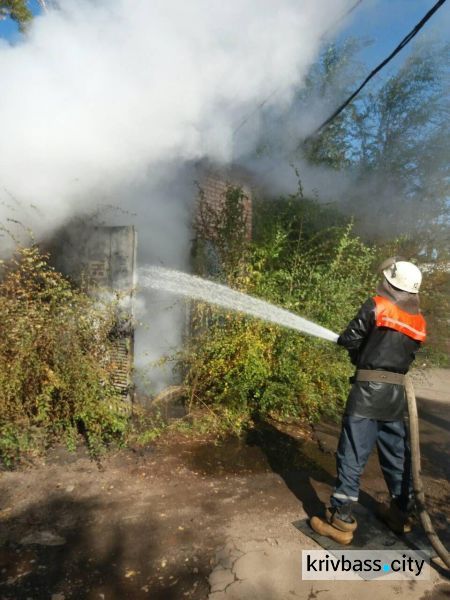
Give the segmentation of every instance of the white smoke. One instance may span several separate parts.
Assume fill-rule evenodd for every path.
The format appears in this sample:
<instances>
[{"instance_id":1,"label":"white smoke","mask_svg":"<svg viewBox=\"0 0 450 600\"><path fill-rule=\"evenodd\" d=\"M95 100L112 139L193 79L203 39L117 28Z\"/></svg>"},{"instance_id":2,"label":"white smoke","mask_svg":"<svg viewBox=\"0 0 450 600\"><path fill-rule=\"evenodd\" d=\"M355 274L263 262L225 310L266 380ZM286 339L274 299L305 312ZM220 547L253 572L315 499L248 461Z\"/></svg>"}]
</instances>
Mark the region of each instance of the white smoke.
<instances>
[{"instance_id":1,"label":"white smoke","mask_svg":"<svg viewBox=\"0 0 450 600\"><path fill-rule=\"evenodd\" d=\"M3 201L7 192L25 206L35 204L42 210L47 227L57 224L82 206L92 202L92 195L144 176L152 166L169 159L193 159L204 156L225 161L231 157L233 130L241 117L278 86L285 92L274 97L273 102L286 103L292 90L298 87L319 49L321 35L339 19L350 4L350 0L307 1L287 0L243 0L227 2L216 0L154 0L147 2L132 0L61 0L59 9L36 19L28 36L23 42L13 47L3 43L0 47L1 94L0 185Z\"/></svg>"},{"instance_id":2,"label":"white smoke","mask_svg":"<svg viewBox=\"0 0 450 600\"><path fill-rule=\"evenodd\" d=\"M14 47L0 41L1 92L0 97L0 224L13 217L40 235L50 232L73 216L94 206L99 202L115 204L136 214L142 261L186 269L189 246L188 196L194 191L181 183L192 183L181 165L205 157L222 163L232 160L234 131L242 119L277 88L284 92L272 96L265 106L286 107L319 53L323 34L334 27L352 4L352 0L229 0L148 0L60 0L58 8L35 19L28 35ZM124 216L122 223L134 220Z\"/></svg>"}]
</instances>

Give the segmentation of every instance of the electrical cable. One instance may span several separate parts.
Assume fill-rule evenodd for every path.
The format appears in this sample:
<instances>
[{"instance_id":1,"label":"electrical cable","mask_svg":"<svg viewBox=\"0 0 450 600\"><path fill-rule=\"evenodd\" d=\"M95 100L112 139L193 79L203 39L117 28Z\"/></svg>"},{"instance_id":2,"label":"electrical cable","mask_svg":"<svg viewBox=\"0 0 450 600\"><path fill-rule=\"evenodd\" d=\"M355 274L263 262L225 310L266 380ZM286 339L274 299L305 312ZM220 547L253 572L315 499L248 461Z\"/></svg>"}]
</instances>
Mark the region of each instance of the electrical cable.
<instances>
[{"instance_id":1,"label":"electrical cable","mask_svg":"<svg viewBox=\"0 0 450 600\"><path fill-rule=\"evenodd\" d=\"M320 39L324 39L333 29L335 29L338 24L349 16L363 1L364 0L357 0L340 18L322 34Z\"/></svg>"},{"instance_id":2,"label":"electrical cable","mask_svg":"<svg viewBox=\"0 0 450 600\"><path fill-rule=\"evenodd\" d=\"M337 109L308 136L303 140L303 144L314 137L323 129L333 121L352 101L374 76L388 64L418 33L424 26L427 22L447 0L438 0L434 5L406 36L402 40L386 59L385 59L374 69L370 73L361 84Z\"/></svg>"}]
</instances>

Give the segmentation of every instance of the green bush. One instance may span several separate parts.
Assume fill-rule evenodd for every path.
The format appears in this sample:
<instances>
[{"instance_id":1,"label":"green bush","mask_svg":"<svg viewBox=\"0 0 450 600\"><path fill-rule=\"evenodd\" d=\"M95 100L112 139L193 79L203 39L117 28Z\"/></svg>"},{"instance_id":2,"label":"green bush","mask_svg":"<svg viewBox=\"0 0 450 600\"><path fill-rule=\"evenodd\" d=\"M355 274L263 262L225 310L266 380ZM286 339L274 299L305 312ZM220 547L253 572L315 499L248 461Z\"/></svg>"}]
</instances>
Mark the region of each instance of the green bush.
<instances>
[{"instance_id":1,"label":"green bush","mask_svg":"<svg viewBox=\"0 0 450 600\"><path fill-rule=\"evenodd\" d=\"M194 399L250 415L255 411L279 417L299 417L309 420L317 419L322 413L335 414L340 411L348 391L348 378L352 370L345 351L333 344L248 317L197 303L192 312L192 336L182 357L188 386ZM221 280L235 288L283 307L337 332L343 329L364 300L373 292L375 282L373 265L375 252L352 233L352 226L330 208L298 196L277 200L254 202L254 243L249 243L242 227L240 240L234 239L240 251L233 250L240 260L231 265L222 260ZM236 200L242 192L230 187L223 211L230 209L235 213ZM220 260L222 245L219 236L228 234L218 230L213 238ZM231 249L227 246L227 256L231 255ZM235 230L233 223L224 219Z\"/></svg>"},{"instance_id":2,"label":"green bush","mask_svg":"<svg viewBox=\"0 0 450 600\"><path fill-rule=\"evenodd\" d=\"M63 439L70 446L74 446L78 433L83 433L92 452L97 454L107 442L121 437L125 431L127 420L124 402L110 383L110 374L113 364L109 335L114 321L115 311L113 305L105 305L72 288L68 281L49 266L47 257L35 247L19 249L15 257L4 266L0 286L0 335L2 342L0 346L0 456L5 463L12 463L23 451L44 449L52 441Z\"/></svg>"}]
</instances>

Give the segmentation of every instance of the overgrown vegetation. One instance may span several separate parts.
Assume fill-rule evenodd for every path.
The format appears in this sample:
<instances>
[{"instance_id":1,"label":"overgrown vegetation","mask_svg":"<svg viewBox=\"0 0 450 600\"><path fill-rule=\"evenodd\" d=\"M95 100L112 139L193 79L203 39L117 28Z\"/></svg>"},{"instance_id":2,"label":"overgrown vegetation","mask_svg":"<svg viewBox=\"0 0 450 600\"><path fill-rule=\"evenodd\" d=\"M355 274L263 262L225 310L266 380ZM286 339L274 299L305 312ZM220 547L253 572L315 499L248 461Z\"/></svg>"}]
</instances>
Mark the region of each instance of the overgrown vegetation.
<instances>
[{"instance_id":1,"label":"overgrown vegetation","mask_svg":"<svg viewBox=\"0 0 450 600\"><path fill-rule=\"evenodd\" d=\"M115 308L96 301L72 287L67 280L49 266L48 257L35 247L19 249L11 261L4 265L0 286L0 335L2 342L0 346L0 455L5 464L11 464L23 451L42 450L55 440L63 440L73 449L79 433L83 434L92 453L97 455L107 443L120 439L124 434L127 422L126 405L110 383L110 373L114 367L109 336L114 322Z\"/></svg>"},{"instance_id":2,"label":"overgrown vegetation","mask_svg":"<svg viewBox=\"0 0 450 600\"><path fill-rule=\"evenodd\" d=\"M253 204L252 240L248 235L244 191L229 187L222 210L213 210L200 191L200 207L194 256L195 272L295 312L339 333L362 302L374 291L377 264L387 256L400 255L420 263L426 274L420 299L431 330L421 361L432 359L435 364L448 365L450 331L450 281L448 142L448 92L445 86L450 44L425 42L410 54L396 73L366 89L332 124L306 145L273 135L273 126L261 127L261 136L251 153L278 159L290 144L291 158L346 174L354 183L340 206L356 219L355 224L334 208L305 197L301 187L290 197L256 200ZM162 418L137 410L131 426L126 403L110 383L114 364L110 340L116 317L115 305L99 303L75 288L49 265L47 256L34 247L18 249L16 256L3 266L0 276L0 458L9 465L23 452L38 451L59 440L74 448L78 435L83 434L94 456L111 442L127 440L140 445L155 440L167 427ZM353 372L344 350L330 343L197 302L191 306L191 334L178 359L189 393L189 405L198 431L240 431L254 413L281 418L318 419L322 413L339 414L348 391L347 377ZM368 70L357 60L362 41L350 40L327 48L312 69L291 107L295 120L310 113L319 99L328 98L330 113ZM12 17L23 31L32 17L26 0L0 0L0 17ZM185 419L177 427L192 431L192 423ZM199 417L196 406L204 410Z\"/></svg>"},{"instance_id":3,"label":"overgrown vegetation","mask_svg":"<svg viewBox=\"0 0 450 600\"><path fill-rule=\"evenodd\" d=\"M242 190L229 187L220 216L212 207L203 206L203 212L209 212L207 232L208 240L203 239L205 230L201 223L198 231L197 264L201 273L207 274L212 247L215 255L216 278L240 290L263 298L336 331L340 331L354 314L355 309L368 295L375 283L373 267L375 252L352 233L352 226L333 210L303 198L301 188L294 196L255 203L255 237L253 243L247 239L245 222L242 218L244 195ZM335 413L340 410L348 389L348 377L351 371L346 354L337 346L273 325L198 303L193 306L192 327L193 335L183 354L183 363L191 397L222 411L227 419L239 426L254 412L285 418L298 417L309 420L316 419L323 413ZM212 224L221 222L221 226L214 229Z\"/></svg>"}]
</instances>

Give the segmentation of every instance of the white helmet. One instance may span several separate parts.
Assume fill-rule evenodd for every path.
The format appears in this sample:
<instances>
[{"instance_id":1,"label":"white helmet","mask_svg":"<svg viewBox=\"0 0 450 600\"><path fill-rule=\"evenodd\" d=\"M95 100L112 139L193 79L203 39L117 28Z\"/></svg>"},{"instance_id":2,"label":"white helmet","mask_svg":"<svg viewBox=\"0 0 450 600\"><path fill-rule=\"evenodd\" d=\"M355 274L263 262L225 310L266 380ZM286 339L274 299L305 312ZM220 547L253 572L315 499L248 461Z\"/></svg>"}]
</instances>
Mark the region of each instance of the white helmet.
<instances>
[{"instance_id":1,"label":"white helmet","mask_svg":"<svg viewBox=\"0 0 450 600\"><path fill-rule=\"evenodd\" d=\"M421 284L422 278L421 272L417 266L410 262L404 261L395 261L382 271L384 275L390 284L397 288L414 294L418 293Z\"/></svg>"}]
</instances>

